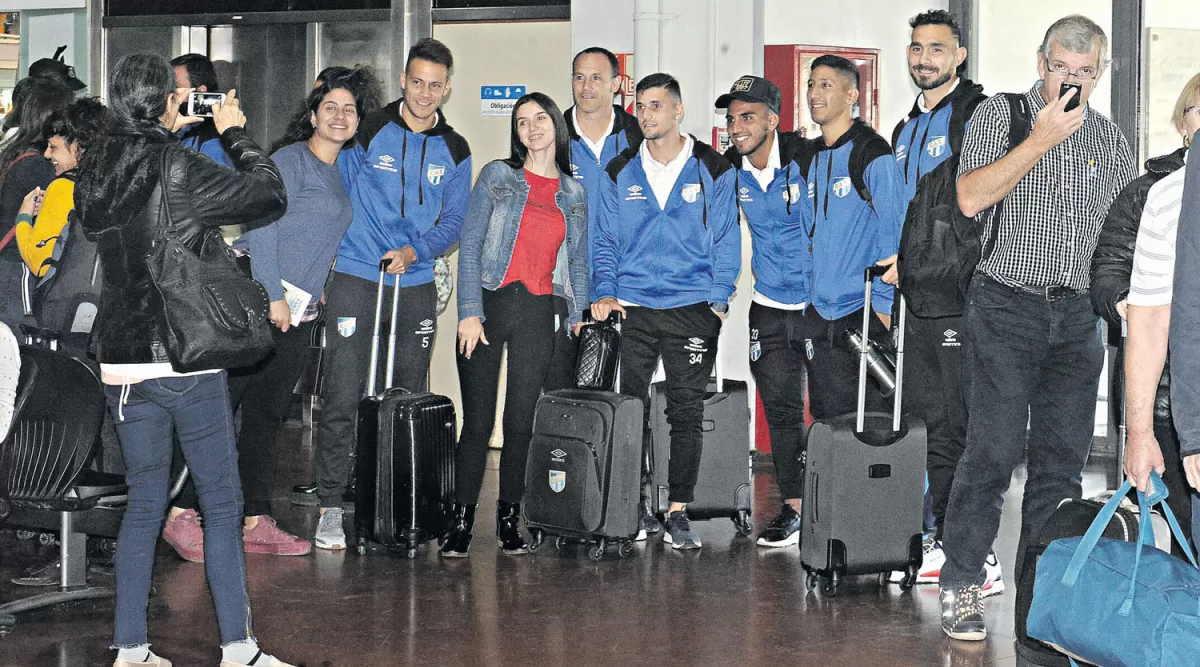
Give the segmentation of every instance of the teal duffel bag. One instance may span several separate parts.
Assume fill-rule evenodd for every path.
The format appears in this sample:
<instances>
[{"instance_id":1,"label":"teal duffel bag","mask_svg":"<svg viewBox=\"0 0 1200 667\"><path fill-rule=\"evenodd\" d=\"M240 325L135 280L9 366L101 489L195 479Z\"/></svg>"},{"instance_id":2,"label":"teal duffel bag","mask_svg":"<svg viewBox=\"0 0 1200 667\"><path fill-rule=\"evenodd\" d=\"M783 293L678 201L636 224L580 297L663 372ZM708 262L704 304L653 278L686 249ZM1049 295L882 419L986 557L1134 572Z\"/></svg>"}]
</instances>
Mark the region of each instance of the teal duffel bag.
<instances>
[{"instance_id":1,"label":"teal duffel bag","mask_svg":"<svg viewBox=\"0 0 1200 667\"><path fill-rule=\"evenodd\" d=\"M1151 473L1154 490L1149 495L1138 492L1140 513L1139 542L1133 543L1100 537L1130 487L1129 481L1107 502L1084 536L1053 541L1037 563L1033 600L1027 623L1028 635L1050 645L1073 658L1104 667L1177 667L1200 666L1200 570L1175 518L1166 503L1166 488L1156 473ZM1183 545L1191 564L1155 549L1150 508L1159 503L1177 540Z\"/></svg>"}]
</instances>

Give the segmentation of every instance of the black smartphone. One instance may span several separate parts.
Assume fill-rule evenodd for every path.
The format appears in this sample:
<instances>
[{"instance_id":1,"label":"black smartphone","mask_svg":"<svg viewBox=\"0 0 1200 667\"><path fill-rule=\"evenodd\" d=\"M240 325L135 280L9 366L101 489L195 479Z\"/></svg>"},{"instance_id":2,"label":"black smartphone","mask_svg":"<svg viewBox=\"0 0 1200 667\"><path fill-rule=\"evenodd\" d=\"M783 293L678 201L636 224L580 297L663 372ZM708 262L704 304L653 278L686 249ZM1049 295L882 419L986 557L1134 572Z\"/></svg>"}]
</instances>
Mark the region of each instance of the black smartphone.
<instances>
[{"instance_id":1,"label":"black smartphone","mask_svg":"<svg viewBox=\"0 0 1200 667\"><path fill-rule=\"evenodd\" d=\"M223 93L199 92L191 92L189 96L187 104L188 108L186 115L198 117L213 117L213 112L212 107L217 104L225 103L226 95Z\"/></svg>"},{"instance_id":2,"label":"black smartphone","mask_svg":"<svg viewBox=\"0 0 1200 667\"><path fill-rule=\"evenodd\" d=\"M1075 92L1074 96L1069 100L1063 110L1069 112L1077 109L1080 105L1080 100L1082 93L1082 84L1065 82L1060 85L1059 97L1063 98L1073 89Z\"/></svg>"}]
</instances>

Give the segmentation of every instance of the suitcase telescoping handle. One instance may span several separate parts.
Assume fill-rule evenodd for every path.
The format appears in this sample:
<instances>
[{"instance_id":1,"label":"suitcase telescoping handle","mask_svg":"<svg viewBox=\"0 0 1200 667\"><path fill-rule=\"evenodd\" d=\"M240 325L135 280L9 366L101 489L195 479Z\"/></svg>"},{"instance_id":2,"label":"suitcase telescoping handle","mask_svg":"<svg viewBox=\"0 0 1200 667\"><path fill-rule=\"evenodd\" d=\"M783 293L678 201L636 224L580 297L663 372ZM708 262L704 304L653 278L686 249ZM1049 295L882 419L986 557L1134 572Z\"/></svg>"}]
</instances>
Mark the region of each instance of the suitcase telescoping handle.
<instances>
[{"instance_id":1,"label":"suitcase telescoping handle","mask_svg":"<svg viewBox=\"0 0 1200 667\"><path fill-rule=\"evenodd\" d=\"M885 266L871 265L864 270L865 294L863 313L862 333L860 337L859 362L858 393L856 432L861 433L865 427L865 412L868 356L869 350L869 326L873 311L871 306L873 279L883 275L891 267ZM900 293L898 332L896 347L896 367L892 431L899 431L901 419L903 376L904 344L906 309L904 295Z\"/></svg>"},{"instance_id":2,"label":"suitcase telescoping handle","mask_svg":"<svg viewBox=\"0 0 1200 667\"><path fill-rule=\"evenodd\" d=\"M367 396L376 396L376 380L380 352L382 307L385 289L386 271L390 261L385 259L380 261L379 268L379 281L375 307L375 315L367 383ZM387 362L386 361L384 390L392 388L395 362L399 293L399 274L394 279Z\"/></svg>"}]
</instances>

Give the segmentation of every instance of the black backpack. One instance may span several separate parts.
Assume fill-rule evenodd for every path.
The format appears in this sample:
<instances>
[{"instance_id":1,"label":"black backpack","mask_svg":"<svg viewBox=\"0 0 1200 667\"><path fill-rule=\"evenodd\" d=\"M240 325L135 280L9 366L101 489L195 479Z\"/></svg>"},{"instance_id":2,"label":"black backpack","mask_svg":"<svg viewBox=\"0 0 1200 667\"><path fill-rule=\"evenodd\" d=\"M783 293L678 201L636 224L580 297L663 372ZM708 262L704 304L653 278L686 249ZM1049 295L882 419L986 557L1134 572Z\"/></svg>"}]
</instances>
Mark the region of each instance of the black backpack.
<instances>
[{"instance_id":1,"label":"black backpack","mask_svg":"<svg viewBox=\"0 0 1200 667\"><path fill-rule=\"evenodd\" d=\"M920 179L915 197L909 204L901 236L899 251L899 281L913 315L925 318L959 316L965 311L967 289L980 259L994 245L999 225L993 225L987 244L982 241L981 223L962 214L958 206L956 185L963 131L964 123L952 118L950 137L952 155ZM1032 128L1032 118L1024 93L1004 93L1010 108L1009 152L1029 136ZM1002 202L994 207L991 219L998 220ZM973 109L982 98L969 107Z\"/></svg>"},{"instance_id":2,"label":"black backpack","mask_svg":"<svg viewBox=\"0 0 1200 667\"><path fill-rule=\"evenodd\" d=\"M72 211L49 260L50 269L34 288L32 316L39 337L57 340L60 347L84 350L97 312L101 287L99 258L97 243L86 238L74 211Z\"/></svg>"}]
</instances>

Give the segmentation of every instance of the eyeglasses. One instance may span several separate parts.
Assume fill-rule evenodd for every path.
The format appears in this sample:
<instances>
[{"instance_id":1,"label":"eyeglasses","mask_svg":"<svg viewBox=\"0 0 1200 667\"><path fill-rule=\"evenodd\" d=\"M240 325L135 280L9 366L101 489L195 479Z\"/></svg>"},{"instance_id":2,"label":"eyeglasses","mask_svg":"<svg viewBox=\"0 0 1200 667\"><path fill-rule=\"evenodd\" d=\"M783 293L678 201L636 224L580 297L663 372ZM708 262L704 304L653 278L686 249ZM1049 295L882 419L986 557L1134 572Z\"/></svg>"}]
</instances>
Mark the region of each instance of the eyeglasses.
<instances>
[{"instance_id":1,"label":"eyeglasses","mask_svg":"<svg viewBox=\"0 0 1200 667\"><path fill-rule=\"evenodd\" d=\"M1085 67L1075 71L1070 70L1066 64L1059 62L1053 62L1049 64L1049 69L1052 73L1065 79L1073 75L1080 82L1091 81L1097 77L1099 72L1098 68Z\"/></svg>"}]
</instances>

